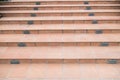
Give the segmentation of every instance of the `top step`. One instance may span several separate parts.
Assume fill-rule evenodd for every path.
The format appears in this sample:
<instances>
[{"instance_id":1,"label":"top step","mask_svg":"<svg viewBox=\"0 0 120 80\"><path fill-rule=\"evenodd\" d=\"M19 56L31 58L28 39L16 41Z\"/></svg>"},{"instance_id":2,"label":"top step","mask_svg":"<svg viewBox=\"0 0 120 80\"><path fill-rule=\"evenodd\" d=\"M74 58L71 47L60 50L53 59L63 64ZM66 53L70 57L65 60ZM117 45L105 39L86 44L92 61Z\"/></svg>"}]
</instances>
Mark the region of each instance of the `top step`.
<instances>
[{"instance_id":1,"label":"top step","mask_svg":"<svg viewBox=\"0 0 120 80\"><path fill-rule=\"evenodd\" d=\"M5 1L12 2L32 2L39 1L43 2L48 1L73 1L71 2L78 1L118 1L116 0L0 0L3 1L7 2Z\"/></svg>"},{"instance_id":2,"label":"top step","mask_svg":"<svg viewBox=\"0 0 120 80\"><path fill-rule=\"evenodd\" d=\"M25 5L47 5L60 4L60 5L63 4L119 4L120 2L120 1L114 0L1 0L1 4L6 5L14 5L12 4L17 5L22 5L20 4Z\"/></svg>"}]
</instances>

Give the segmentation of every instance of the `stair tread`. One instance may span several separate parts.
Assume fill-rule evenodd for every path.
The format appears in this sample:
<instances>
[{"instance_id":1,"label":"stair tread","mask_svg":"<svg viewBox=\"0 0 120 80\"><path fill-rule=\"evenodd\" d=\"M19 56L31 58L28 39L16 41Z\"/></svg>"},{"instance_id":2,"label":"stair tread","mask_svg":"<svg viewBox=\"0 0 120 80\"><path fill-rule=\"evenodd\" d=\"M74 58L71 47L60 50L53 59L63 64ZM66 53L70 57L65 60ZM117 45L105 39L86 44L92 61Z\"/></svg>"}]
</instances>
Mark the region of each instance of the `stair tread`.
<instances>
[{"instance_id":1,"label":"stair tread","mask_svg":"<svg viewBox=\"0 0 120 80\"><path fill-rule=\"evenodd\" d=\"M29 2L42 1L74 1L72 0L12 0L9 2ZM117 1L115 0L73 0L76 1Z\"/></svg>"},{"instance_id":2,"label":"stair tread","mask_svg":"<svg viewBox=\"0 0 120 80\"><path fill-rule=\"evenodd\" d=\"M61 5L57 4L59 5L0 5L0 7L60 7L71 6L69 7L76 6L120 6L120 4L92 4L86 5L82 4L78 5L79 4L74 5L76 4L72 5Z\"/></svg>"},{"instance_id":3,"label":"stair tread","mask_svg":"<svg viewBox=\"0 0 120 80\"><path fill-rule=\"evenodd\" d=\"M79 13L92 12L103 12L101 13L108 12L120 12L120 10L46 10L48 11L44 10L37 11L29 10L24 10L16 11L12 10L14 11L0 11L0 13L9 13L7 14L12 13L78 13L79 11Z\"/></svg>"},{"instance_id":4,"label":"stair tread","mask_svg":"<svg viewBox=\"0 0 120 80\"><path fill-rule=\"evenodd\" d=\"M64 33L66 34L28 34L30 35L22 34L0 34L0 42L120 42L120 34L73 34L75 33L68 34Z\"/></svg>"},{"instance_id":5,"label":"stair tread","mask_svg":"<svg viewBox=\"0 0 120 80\"><path fill-rule=\"evenodd\" d=\"M67 17L63 16L54 16L56 17L52 16L48 16L50 17L4 17L0 19L0 21L23 21L36 20L43 20L41 21L48 20L120 20L120 16L72 16L68 17L67 15Z\"/></svg>"},{"instance_id":6,"label":"stair tread","mask_svg":"<svg viewBox=\"0 0 120 80\"><path fill-rule=\"evenodd\" d=\"M120 25L118 24L61 24L57 25L59 24L44 25L19 25L15 24L17 25L2 25L0 26L0 30L88 30L86 29L91 30L102 29L100 30L104 29L102 30L110 29L108 30L118 29L119 30L120 29Z\"/></svg>"},{"instance_id":7,"label":"stair tread","mask_svg":"<svg viewBox=\"0 0 120 80\"><path fill-rule=\"evenodd\" d=\"M71 64L59 63L60 64L56 63L38 63L34 64L29 63L25 64L14 65L8 64L0 64L1 75L3 75L5 76L1 78L1 80L5 80L7 76L7 79L9 80L13 79L20 80L38 80L42 78L44 80L74 80L101 80L99 79L105 80L107 79L108 80L112 79L117 80L119 80L120 76L119 77L120 73L120 64L113 64L115 65L111 64L78 64L80 63L73 64L75 63Z\"/></svg>"},{"instance_id":8,"label":"stair tread","mask_svg":"<svg viewBox=\"0 0 120 80\"><path fill-rule=\"evenodd\" d=\"M76 46L70 47L59 47L55 46L57 47L0 47L1 51L0 49L0 59L120 59L120 47L74 47Z\"/></svg>"}]
</instances>

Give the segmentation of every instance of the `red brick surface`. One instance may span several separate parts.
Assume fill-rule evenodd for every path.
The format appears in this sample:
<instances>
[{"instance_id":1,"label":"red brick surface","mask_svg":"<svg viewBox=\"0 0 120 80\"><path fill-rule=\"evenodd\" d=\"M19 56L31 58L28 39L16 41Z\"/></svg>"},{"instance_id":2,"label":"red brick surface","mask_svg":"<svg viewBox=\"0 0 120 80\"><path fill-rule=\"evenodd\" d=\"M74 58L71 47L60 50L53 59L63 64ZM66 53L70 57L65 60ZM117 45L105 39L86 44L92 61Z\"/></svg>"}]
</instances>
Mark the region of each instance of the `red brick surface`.
<instances>
[{"instance_id":1,"label":"red brick surface","mask_svg":"<svg viewBox=\"0 0 120 80\"><path fill-rule=\"evenodd\" d=\"M74 47L76 46L70 47L59 47L55 46L57 47L22 47L24 48L18 47L0 47L1 48L0 53L1 53L0 55L0 59L94 59L92 60L97 59L120 59L120 47Z\"/></svg>"},{"instance_id":2,"label":"red brick surface","mask_svg":"<svg viewBox=\"0 0 120 80\"><path fill-rule=\"evenodd\" d=\"M113 65L109 64L49 64L45 63L43 64L24 64L16 65L4 64L0 64L0 80L27 80L25 79L34 80L43 80L41 79L46 80L67 80L65 79L74 80L78 80L82 79L87 80L91 79L98 80L102 79L102 80L106 79L111 80L109 79L118 80L120 79L119 74L120 76L120 69L119 67L120 65L118 64Z\"/></svg>"},{"instance_id":3,"label":"red brick surface","mask_svg":"<svg viewBox=\"0 0 120 80\"><path fill-rule=\"evenodd\" d=\"M120 24L120 1L116 0L11 0L10 1L0 2L0 15L4 15L0 20L0 80L120 80ZM18 60L19 64L13 64L12 60ZM30 34L24 34L26 30L30 31ZM23 46L20 46L20 42L24 43ZM36 2L41 2L38 6ZM90 17L90 12L94 14ZM33 9L38 8L38 11ZM33 23L34 24L30 23L32 19ZM85 4L86 1L89 3ZM87 10L87 8L90 9L91 10Z\"/></svg>"}]
</instances>

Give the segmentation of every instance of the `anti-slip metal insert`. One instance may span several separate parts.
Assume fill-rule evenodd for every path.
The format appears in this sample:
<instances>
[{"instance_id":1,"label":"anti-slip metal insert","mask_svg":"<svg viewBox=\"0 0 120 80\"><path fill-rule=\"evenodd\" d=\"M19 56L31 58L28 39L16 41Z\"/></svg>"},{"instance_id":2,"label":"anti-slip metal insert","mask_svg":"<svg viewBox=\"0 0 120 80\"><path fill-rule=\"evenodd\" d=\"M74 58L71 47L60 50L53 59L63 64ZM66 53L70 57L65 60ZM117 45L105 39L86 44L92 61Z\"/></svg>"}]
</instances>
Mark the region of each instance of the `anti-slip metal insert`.
<instances>
[{"instance_id":1,"label":"anti-slip metal insert","mask_svg":"<svg viewBox=\"0 0 120 80\"><path fill-rule=\"evenodd\" d=\"M31 20L26 23L30 25L34 24L35 23Z\"/></svg>"},{"instance_id":2,"label":"anti-slip metal insert","mask_svg":"<svg viewBox=\"0 0 120 80\"><path fill-rule=\"evenodd\" d=\"M84 4L89 4L89 2L88 1L84 1Z\"/></svg>"},{"instance_id":3,"label":"anti-slip metal insert","mask_svg":"<svg viewBox=\"0 0 120 80\"><path fill-rule=\"evenodd\" d=\"M107 42L102 42L100 46L109 46L109 43Z\"/></svg>"},{"instance_id":4,"label":"anti-slip metal insert","mask_svg":"<svg viewBox=\"0 0 120 80\"><path fill-rule=\"evenodd\" d=\"M33 10L38 10L38 7L34 7Z\"/></svg>"},{"instance_id":5,"label":"anti-slip metal insert","mask_svg":"<svg viewBox=\"0 0 120 80\"><path fill-rule=\"evenodd\" d=\"M93 24L98 24L98 21L97 20L93 20L92 23Z\"/></svg>"},{"instance_id":6,"label":"anti-slip metal insert","mask_svg":"<svg viewBox=\"0 0 120 80\"><path fill-rule=\"evenodd\" d=\"M19 60L14 60L16 59L12 60L11 59L10 64L20 64Z\"/></svg>"},{"instance_id":7,"label":"anti-slip metal insert","mask_svg":"<svg viewBox=\"0 0 120 80\"><path fill-rule=\"evenodd\" d=\"M36 17L36 14L35 13L31 13L31 17Z\"/></svg>"},{"instance_id":8,"label":"anti-slip metal insert","mask_svg":"<svg viewBox=\"0 0 120 80\"><path fill-rule=\"evenodd\" d=\"M39 2L34 3L37 5L38 5L42 4Z\"/></svg>"},{"instance_id":9,"label":"anti-slip metal insert","mask_svg":"<svg viewBox=\"0 0 120 80\"><path fill-rule=\"evenodd\" d=\"M89 13L88 16L94 16L94 13Z\"/></svg>"},{"instance_id":10,"label":"anti-slip metal insert","mask_svg":"<svg viewBox=\"0 0 120 80\"><path fill-rule=\"evenodd\" d=\"M30 34L30 31L29 30L25 30L24 29L23 34Z\"/></svg>"},{"instance_id":11,"label":"anti-slip metal insert","mask_svg":"<svg viewBox=\"0 0 120 80\"><path fill-rule=\"evenodd\" d=\"M87 5L86 10L91 10L92 9L89 5L88 7Z\"/></svg>"},{"instance_id":12,"label":"anti-slip metal insert","mask_svg":"<svg viewBox=\"0 0 120 80\"><path fill-rule=\"evenodd\" d=\"M104 32L101 30L96 30L95 33L98 34L102 34Z\"/></svg>"},{"instance_id":13,"label":"anti-slip metal insert","mask_svg":"<svg viewBox=\"0 0 120 80\"><path fill-rule=\"evenodd\" d=\"M109 64L117 64L117 60L113 59L109 60L106 62Z\"/></svg>"},{"instance_id":14,"label":"anti-slip metal insert","mask_svg":"<svg viewBox=\"0 0 120 80\"><path fill-rule=\"evenodd\" d=\"M21 42L17 44L19 45L17 46L22 47L26 47L26 44L22 42Z\"/></svg>"}]
</instances>

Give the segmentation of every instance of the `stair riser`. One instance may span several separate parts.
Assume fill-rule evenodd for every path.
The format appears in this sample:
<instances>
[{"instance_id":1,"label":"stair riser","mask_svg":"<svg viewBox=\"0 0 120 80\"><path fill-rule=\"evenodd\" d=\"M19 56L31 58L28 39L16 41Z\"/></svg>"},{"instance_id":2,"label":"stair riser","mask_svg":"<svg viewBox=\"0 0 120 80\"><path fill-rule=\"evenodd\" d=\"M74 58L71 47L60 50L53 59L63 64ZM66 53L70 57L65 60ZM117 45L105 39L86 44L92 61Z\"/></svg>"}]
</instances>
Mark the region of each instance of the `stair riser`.
<instances>
[{"instance_id":1,"label":"stair riser","mask_svg":"<svg viewBox=\"0 0 120 80\"><path fill-rule=\"evenodd\" d=\"M75 12L77 13L73 12L75 13L2 13L4 17L36 17L49 16L90 16L90 12L88 13L80 13L82 12L79 13ZM97 13L95 12L96 13L93 12L94 15L91 16L120 16L120 13L118 12L100 12L102 13L98 12ZM91 11L91 13L92 13L92 12Z\"/></svg>"},{"instance_id":2,"label":"stair riser","mask_svg":"<svg viewBox=\"0 0 120 80\"><path fill-rule=\"evenodd\" d=\"M99 46L103 47L114 46L120 46L120 42L109 42L108 45L103 45L103 43L101 42L24 42L25 45L27 45L23 47L27 47L40 46ZM10 46L15 47L21 47L17 45L20 43L18 42L0 42L0 46L4 47L2 46L6 47L7 46L12 47Z\"/></svg>"},{"instance_id":3,"label":"stair riser","mask_svg":"<svg viewBox=\"0 0 120 80\"><path fill-rule=\"evenodd\" d=\"M19 61L19 64L29 63L33 64L31 63L77 63L82 64L86 63L90 64L88 63L93 64L91 63L96 64L94 63L100 64L104 64L102 63L106 64L110 64L109 61L110 60L112 59L16 59ZM11 64L11 61L14 59L0 59L0 64ZM120 64L120 59L114 59L112 60L116 60L116 63L114 64Z\"/></svg>"},{"instance_id":4,"label":"stair riser","mask_svg":"<svg viewBox=\"0 0 120 80\"><path fill-rule=\"evenodd\" d=\"M69 4L84 4L84 1L58 1L60 2L56 1L47 2L49 1L46 2L44 1L39 3L41 4L39 5L57 5L55 4L59 5L58 4L62 5ZM3 5L22 5L20 4L25 5L36 5L36 2L4 2L0 4ZM118 1L88 1L89 4L119 4L120 2Z\"/></svg>"},{"instance_id":5,"label":"stair riser","mask_svg":"<svg viewBox=\"0 0 120 80\"><path fill-rule=\"evenodd\" d=\"M34 21L32 21L34 22L29 24L30 23L27 21L20 21L22 20L18 21L20 20L16 21L9 21L5 20L7 21L0 21L0 23L1 25L6 24L28 24L30 25L35 24L105 24L109 23L110 24L115 24L113 23L119 24L120 22L120 20L97 20L97 23L93 23L93 20L42 20L36 21L38 20Z\"/></svg>"},{"instance_id":6,"label":"stair riser","mask_svg":"<svg viewBox=\"0 0 120 80\"><path fill-rule=\"evenodd\" d=\"M120 33L120 30L100 30L100 32L97 30L89 30L85 29L87 30L27 30L27 33L25 33L25 30L0 30L0 34L40 34L44 33L48 34L55 33L55 34L58 33L75 33L88 34L107 34L112 33L113 34ZM97 31L98 31L98 32L97 33Z\"/></svg>"},{"instance_id":7,"label":"stair riser","mask_svg":"<svg viewBox=\"0 0 120 80\"><path fill-rule=\"evenodd\" d=\"M82 7L78 6L65 6L61 7L63 6L57 7L58 6L53 7L47 6L49 7L38 7L36 8L38 9L36 10L35 9L36 7L4 7L0 8L0 10L4 11L9 10L7 11L14 10L34 10L36 11L39 10L87 10L87 7L85 6L80 6ZM118 6L91 6L91 10L95 10L95 9L99 10L104 9L102 10L109 9L115 9L113 10L118 9L120 9L120 7Z\"/></svg>"}]
</instances>

